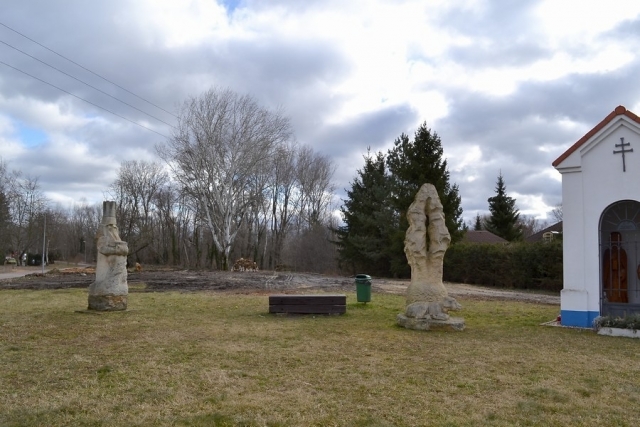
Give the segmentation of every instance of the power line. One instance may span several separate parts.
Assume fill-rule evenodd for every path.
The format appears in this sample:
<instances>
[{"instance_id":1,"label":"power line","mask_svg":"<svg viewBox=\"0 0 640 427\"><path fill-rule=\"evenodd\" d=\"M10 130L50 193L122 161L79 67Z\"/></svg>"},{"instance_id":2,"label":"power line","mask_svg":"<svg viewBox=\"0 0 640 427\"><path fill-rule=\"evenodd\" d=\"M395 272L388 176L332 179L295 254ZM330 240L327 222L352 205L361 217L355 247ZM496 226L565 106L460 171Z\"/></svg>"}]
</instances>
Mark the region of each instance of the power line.
<instances>
[{"instance_id":1,"label":"power line","mask_svg":"<svg viewBox=\"0 0 640 427\"><path fill-rule=\"evenodd\" d=\"M0 40L0 44L1 43L31 58L71 78L106 95L144 114L169 126L175 128L174 126L126 102L121 100L118 98L75 77L59 69L54 66L47 63L27 53L16 47L9 44L4 41Z\"/></svg>"},{"instance_id":2,"label":"power line","mask_svg":"<svg viewBox=\"0 0 640 427\"><path fill-rule=\"evenodd\" d=\"M136 122L123 116L108 109L100 106L92 102L80 97L57 86L30 74L24 71L10 65L0 60L0 64L4 65L39 81L49 85L57 89L74 97L94 106L110 113L143 128L153 132L165 138L169 139L169 137L148 127L147 127Z\"/></svg>"},{"instance_id":3,"label":"power line","mask_svg":"<svg viewBox=\"0 0 640 427\"><path fill-rule=\"evenodd\" d=\"M0 21L0 25L27 39L49 51L81 68L121 89L143 101L161 110L174 117L174 118L178 118L177 116L161 107L147 100L112 81L100 75L76 62L60 54L44 45L25 35L16 30L1 22Z\"/></svg>"}]
</instances>

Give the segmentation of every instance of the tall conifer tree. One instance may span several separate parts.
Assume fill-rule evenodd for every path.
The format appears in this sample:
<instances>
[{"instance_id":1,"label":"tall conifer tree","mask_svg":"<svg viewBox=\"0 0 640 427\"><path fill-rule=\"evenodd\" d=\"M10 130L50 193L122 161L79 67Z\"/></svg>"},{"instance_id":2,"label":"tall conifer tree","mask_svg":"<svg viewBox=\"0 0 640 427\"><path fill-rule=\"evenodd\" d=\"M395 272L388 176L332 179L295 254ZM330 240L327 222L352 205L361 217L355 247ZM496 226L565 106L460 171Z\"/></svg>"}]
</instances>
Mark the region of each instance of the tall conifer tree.
<instances>
[{"instance_id":1,"label":"tall conifer tree","mask_svg":"<svg viewBox=\"0 0 640 427\"><path fill-rule=\"evenodd\" d=\"M387 157L387 164L391 178L392 198L392 204L399 217L398 227L391 236L391 270L394 275L407 276L410 272L404 251L404 239L408 224L406 213L420 187L426 183L431 183L436 187L444 210L445 221L453 242L458 241L463 235L462 209L458 186L450 184L447 162L443 157L443 150L440 137L428 127L425 121L416 132L412 141L404 132L394 143L394 147L389 150Z\"/></svg>"},{"instance_id":2,"label":"tall conifer tree","mask_svg":"<svg viewBox=\"0 0 640 427\"><path fill-rule=\"evenodd\" d=\"M474 230L477 231L481 231L483 228L482 221L479 213L477 213L475 220L474 226Z\"/></svg>"},{"instance_id":3,"label":"tall conifer tree","mask_svg":"<svg viewBox=\"0 0 640 427\"><path fill-rule=\"evenodd\" d=\"M389 275L389 236L397 222L397 218L390 205L390 187L389 177L386 170L384 155L379 152L373 157L370 152L365 157L365 164L363 169L357 171L357 176L351 186L351 190L347 190L347 198L341 208L344 224L337 229L338 238L339 258L342 266L356 273L365 273L385 276Z\"/></svg>"},{"instance_id":4,"label":"tall conifer tree","mask_svg":"<svg viewBox=\"0 0 640 427\"><path fill-rule=\"evenodd\" d=\"M485 224L485 229L509 241L516 241L522 239L522 231L519 222L519 212L515 205L516 199L507 196L505 183L502 175L500 172L495 190L497 195L488 199L489 205L490 215Z\"/></svg>"}]
</instances>

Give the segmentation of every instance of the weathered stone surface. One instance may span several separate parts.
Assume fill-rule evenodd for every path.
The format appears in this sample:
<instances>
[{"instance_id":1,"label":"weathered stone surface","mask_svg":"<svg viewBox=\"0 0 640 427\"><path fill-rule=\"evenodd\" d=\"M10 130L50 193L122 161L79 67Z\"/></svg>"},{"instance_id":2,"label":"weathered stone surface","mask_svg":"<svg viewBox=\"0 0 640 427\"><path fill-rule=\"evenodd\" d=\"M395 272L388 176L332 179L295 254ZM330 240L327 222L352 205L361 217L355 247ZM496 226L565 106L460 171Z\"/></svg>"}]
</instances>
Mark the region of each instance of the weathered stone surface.
<instances>
[{"instance_id":1,"label":"weathered stone surface","mask_svg":"<svg viewBox=\"0 0 640 427\"><path fill-rule=\"evenodd\" d=\"M405 239L405 253L411 269L411 283L407 291L407 305L419 301L439 301L448 295L442 281L443 258L451 239L444 219L443 208L436 190L432 184L424 184L417 193L413 203L409 207L407 214L409 225Z\"/></svg>"},{"instance_id":2,"label":"weathered stone surface","mask_svg":"<svg viewBox=\"0 0 640 427\"><path fill-rule=\"evenodd\" d=\"M127 295L107 295L95 296L89 295L89 308L93 310L106 311L121 311L127 309Z\"/></svg>"},{"instance_id":3,"label":"weathered stone surface","mask_svg":"<svg viewBox=\"0 0 640 427\"><path fill-rule=\"evenodd\" d=\"M442 280L444 255L450 243L451 238L445 223L443 208L436 189L432 184L423 184L407 212L407 217L409 224L405 239L405 253L411 269L411 282L407 290L405 314L398 315L398 323L405 327L413 329L428 330L434 327L450 327L456 330L464 330L464 320L460 318L450 324L448 312L461 309L461 305L453 298L449 296Z\"/></svg>"},{"instance_id":4,"label":"weathered stone surface","mask_svg":"<svg viewBox=\"0 0 640 427\"><path fill-rule=\"evenodd\" d=\"M107 311L114 310L125 310L127 305L128 286L127 281L126 258L128 254L128 244L121 240L116 226L115 209L115 202L105 201L103 205L103 218L96 237L98 253L96 267L96 278L89 288L89 302L88 309L93 310Z\"/></svg>"},{"instance_id":5,"label":"weathered stone surface","mask_svg":"<svg viewBox=\"0 0 640 427\"><path fill-rule=\"evenodd\" d=\"M408 317L419 318L429 318L437 320L445 320L449 318L448 311L451 310L458 310L462 308L460 304L452 297L447 296L441 301L435 301L431 302L425 301L419 301L409 304L406 308L405 313Z\"/></svg>"},{"instance_id":6,"label":"weathered stone surface","mask_svg":"<svg viewBox=\"0 0 640 427\"><path fill-rule=\"evenodd\" d=\"M408 329L422 330L424 331L440 329L459 331L463 331L465 328L465 323L463 318L455 317L450 317L446 320L439 320L420 318L412 318L402 314L397 314L397 324Z\"/></svg>"}]
</instances>

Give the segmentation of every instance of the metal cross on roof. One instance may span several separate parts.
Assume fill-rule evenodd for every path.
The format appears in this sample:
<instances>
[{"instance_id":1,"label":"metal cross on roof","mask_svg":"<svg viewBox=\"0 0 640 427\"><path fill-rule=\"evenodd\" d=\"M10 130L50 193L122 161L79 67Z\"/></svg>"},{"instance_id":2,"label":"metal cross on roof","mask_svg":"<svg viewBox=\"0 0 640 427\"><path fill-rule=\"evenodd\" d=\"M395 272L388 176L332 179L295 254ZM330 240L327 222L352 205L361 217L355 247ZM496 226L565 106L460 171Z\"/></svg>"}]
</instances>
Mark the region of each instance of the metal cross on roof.
<instances>
[{"instance_id":1,"label":"metal cross on roof","mask_svg":"<svg viewBox=\"0 0 640 427\"><path fill-rule=\"evenodd\" d=\"M630 146L630 143L626 143L625 144L623 136L619 139L621 140L620 144L615 144L615 147L620 148L620 150L614 150L613 153L614 154L622 153L623 167L623 172L626 172L626 168L625 153L628 153L633 152L633 149L631 148L627 150L625 148Z\"/></svg>"}]
</instances>

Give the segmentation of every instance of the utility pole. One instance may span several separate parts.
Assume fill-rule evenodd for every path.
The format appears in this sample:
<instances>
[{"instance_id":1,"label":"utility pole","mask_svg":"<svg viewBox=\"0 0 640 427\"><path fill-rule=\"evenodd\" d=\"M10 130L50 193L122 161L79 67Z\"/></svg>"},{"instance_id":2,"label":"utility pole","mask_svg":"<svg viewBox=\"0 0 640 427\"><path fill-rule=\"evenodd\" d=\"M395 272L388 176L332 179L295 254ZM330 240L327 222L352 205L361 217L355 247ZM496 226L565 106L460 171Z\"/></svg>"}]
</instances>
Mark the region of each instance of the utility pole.
<instances>
[{"instance_id":1,"label":"utility pole","mask_svg":"<svg viewBox=\"0 0 640 427\"><path fill-rule=\"evenodd\" d=\"M42 256L41 260L42 270L42 274L44 274L45 270L45 261L46 241L46 211L44 214L44 226L43 237Z\"/></svg>"}]
</instances>

